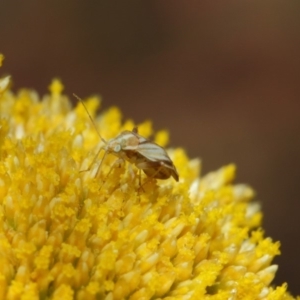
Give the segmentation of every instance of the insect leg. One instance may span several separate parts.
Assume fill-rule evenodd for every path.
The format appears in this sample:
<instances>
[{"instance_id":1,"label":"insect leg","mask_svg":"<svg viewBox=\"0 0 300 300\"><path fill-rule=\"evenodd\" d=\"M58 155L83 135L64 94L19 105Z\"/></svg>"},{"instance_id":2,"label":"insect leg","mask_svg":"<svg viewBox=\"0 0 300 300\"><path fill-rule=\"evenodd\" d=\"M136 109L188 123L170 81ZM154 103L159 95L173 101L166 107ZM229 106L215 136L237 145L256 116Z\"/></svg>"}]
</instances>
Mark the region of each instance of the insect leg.
<instances>
[{"instance_id":1,"label":"insect leg","mask_svg":"<svg viewBox=\"0 0 300 300\"><path fill-rule=\"evenodd\" d=\"M120 164L118 163L125 161L121 158L118 158L112 165L107 175L106 175L104 180L100 188L98 189L100 190L106 181L114 167L116 166L114 165ZM107 152L106 152L103 158L104 158ZM99 167L102 165L100 163ZM97 176L98 172L98 170L96 174ZM99 168L97 169L99 170Z\"/></svg>"},{"instance_id":2,"label":"insect leg","mask_svg":"<svg viewBox=\"0 0 300 300\"><path fill-rule=\"evenodd\" d=\"M154 173L150 176L146 175L148 176L148 180L146 180L142 185L141 182L141 177L140 180L140 188L143 189L143 186L148 183L151 179L155 178L155 177L165 166L163 162L161 162L160 166L156 169ZM135 165L140 169L138 170L151 169L151 164L148 163L150 162L141 162Z\"/></svg>"},{"instance_id":3,"label":"insect leg","mask_svg":"<svg viewBox=\"0 0 300 300\"><path fill-rule=\"evenodd\" d=\"M84 170L80 170L80 172L85 172L90 170L92 166L95 162L101 151L101 150L105 150L104 149L103 145L98 151L94 157L88 168ZM106 154L106 151L99 166L97 170L96 175L98 174L99 169Z\"/></svg>"},{"instance_id":4,"label":"insect leg","mask_svg":"<svg viewBox=\"0 0 300 300\"><path fill-rule=\"evenodd\" d=\"M143 191L141 192L145 192L145 189L144 191L143 186L141 182L142 178L141 180L141 169L138 169L139 175L139 188Z\"/></svg>"},{"instance_id":5,"label":"insect leg","mask_svg":"<svg viewBox=\"0 0 300 300\"><path fill-rule=\"evenodd\" d=\"M154 174L150 176L149 175L147 179L141 186L142 190L143 188L143 186L148 183L151 179L155 179L156 174L158 174L163 167L164 166L160 166L156 171L155 173L154 171Z\"/></svg>"},{"instance_id":6,"label":"insect leg","mask_svg":"<svg viewBox=\"0 0 300 300\"><path fill-rule=\"evenodd\" d=\"M106 150L99 165L96 173L94 177L96 178L98 175L101 168L101 166L108 152ZM98 154L100 152L99 150Z\"/></svg>"}]
</instances>

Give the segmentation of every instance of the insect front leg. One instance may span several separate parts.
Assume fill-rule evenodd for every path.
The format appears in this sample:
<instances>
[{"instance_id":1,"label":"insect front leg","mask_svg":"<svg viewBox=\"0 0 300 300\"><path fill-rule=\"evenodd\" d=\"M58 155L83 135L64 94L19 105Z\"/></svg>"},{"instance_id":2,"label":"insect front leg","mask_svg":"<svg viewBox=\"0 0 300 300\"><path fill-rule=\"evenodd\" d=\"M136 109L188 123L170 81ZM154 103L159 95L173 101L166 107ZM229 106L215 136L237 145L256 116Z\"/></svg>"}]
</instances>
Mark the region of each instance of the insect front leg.
<instances>
[{"instance_id":1,"label":"insect front leg","mask_svg":"<svg viewBox=\"0 0 300 300\"><path fill-rule=\"evenodd\" d=\"M95 162L99 155L102 150L105 150L103 146L97 151L97 152L93 159L88 168L84 170L80 170L80 174L82 172L90 171L90 170L92 166ZM96 177L99 171L101 165L105 157L107 152L106 151L103 157L99 166L98 167L95 177Z\"/></svg>"}]
</instances>

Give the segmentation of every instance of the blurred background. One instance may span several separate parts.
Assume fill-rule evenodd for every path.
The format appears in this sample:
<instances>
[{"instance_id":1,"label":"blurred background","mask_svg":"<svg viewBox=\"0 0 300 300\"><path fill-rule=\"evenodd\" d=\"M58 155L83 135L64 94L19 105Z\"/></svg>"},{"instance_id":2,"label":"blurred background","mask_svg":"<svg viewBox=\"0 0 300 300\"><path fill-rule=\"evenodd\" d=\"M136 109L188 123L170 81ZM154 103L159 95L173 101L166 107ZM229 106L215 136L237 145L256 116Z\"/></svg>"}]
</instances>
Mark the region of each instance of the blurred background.
<instances>
[{"instance_id":1,"label":"blurred background","mask_svg":"<svg viewBox=\"0 0 300 300\"><path fill-rule=\"evenodd\" d=\"M104 108L114 105L120 106L125 118L132 118L137 122L152 119L156 130L166 128L171 131L171 146L183 146L191 157L198 157L202 159L204 174L232 162L238 165L236 182L249 183L257 192L257 199L261 202L264 215L263 225L268 236L281 241L282 255L274 261L280 265L274 284L288 282L289 290L294 294L300 294L300 286L298 278L300 271L299 249L300 245L300 197L297 189L300 185L300 59L300 0L228 1L156 1L79 1L63 0L41 1L37 0L25 1L10 0L0 2L0 50L6 57L0 74L13 74L14 90L24 87L36 88L40 95L47 93L47 88L53 77L59 76L65 85L65 92L70 95L74 92L83 97L93 94L101 94Z\"/></svg>"}]
</instances>

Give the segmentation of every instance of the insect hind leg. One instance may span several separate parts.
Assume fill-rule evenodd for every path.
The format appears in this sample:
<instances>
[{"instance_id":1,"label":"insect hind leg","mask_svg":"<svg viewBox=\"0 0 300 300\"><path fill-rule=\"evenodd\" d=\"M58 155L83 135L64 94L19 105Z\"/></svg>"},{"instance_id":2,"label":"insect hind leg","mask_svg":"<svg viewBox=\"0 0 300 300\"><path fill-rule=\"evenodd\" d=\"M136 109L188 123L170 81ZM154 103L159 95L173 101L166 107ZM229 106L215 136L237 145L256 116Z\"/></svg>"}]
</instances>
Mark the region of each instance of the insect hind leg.
<instances>
[{"instance_id":1,"label":"insect hind leg","mask_svg":"<svg viewBox=\"0 0 300 300\"><path fill-rule=\"evenodd\" d=\"M148 163L143 162L136 165L139 169L139 179L140 187L144 192L144 190L143 186L147 184L151 179L157 179L156 176L156 175L160 173L160 171L166 166L162 163L153 173L154 174L149 175L145 172L148 177L146 181L142 184L141 181L141 170L150 169Z\"/></svg>"}]
</instances>

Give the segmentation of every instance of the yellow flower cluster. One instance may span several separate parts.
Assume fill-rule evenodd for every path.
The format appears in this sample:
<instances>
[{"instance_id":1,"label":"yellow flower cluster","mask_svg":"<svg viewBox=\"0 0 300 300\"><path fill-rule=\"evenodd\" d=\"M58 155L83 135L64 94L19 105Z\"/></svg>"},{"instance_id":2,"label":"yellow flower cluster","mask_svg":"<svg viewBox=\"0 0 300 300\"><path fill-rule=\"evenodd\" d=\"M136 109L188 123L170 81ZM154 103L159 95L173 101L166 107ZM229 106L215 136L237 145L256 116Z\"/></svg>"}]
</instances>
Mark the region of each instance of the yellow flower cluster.
<instances>
[{"instance_id":1,"label":"yellow flower cluster","mask_svg":"<svg viewBox=\"0 0 300 300\"><path fill-rule=\"evenodd\" d=\"M125 163L110 169L116 158L108 154L97 172L101 156L92 164L93 158L99 147L99 137L81 104L73 108L68 98L62 94L63 86L57 79L52 82L49 94L40 99L36 92L24 89L15 94L9 88L9 78L2 78L0 84L0 299L107 299L214 299L293 299L286 291L286 284L279 287L269 286L278 268L270 262L279 252L279 243L264 237L263 232L259 227L262 215L258 204L250 201L254 194L251 188L243 184L232 184L236 168L232 165L225 166L218 171L199 177L200 165L198 160L190 160L182 149L167 150L180 175L180 181L149 179L144 173L140 187L138 171L135 166ZM114 106L96 118L96 111L100 103L97 97L86 99L86 106L95 120L95 124L105 139L112 138L125 129L131 130L135 124L130 120L121 122L121 112ZM138 126L141 135L148 137L152 134L151 123L146 122ZM164 130L155 135L154 140L164 147L169 136Z\"/></svg>"}]
</instances>

